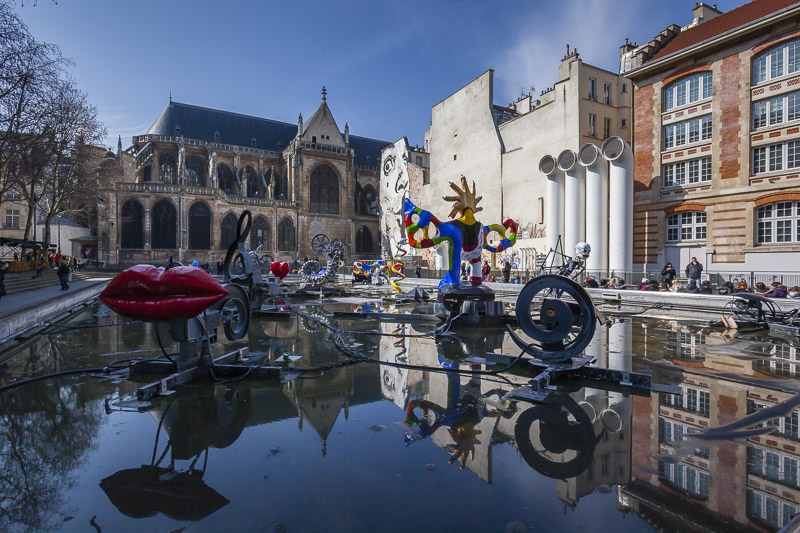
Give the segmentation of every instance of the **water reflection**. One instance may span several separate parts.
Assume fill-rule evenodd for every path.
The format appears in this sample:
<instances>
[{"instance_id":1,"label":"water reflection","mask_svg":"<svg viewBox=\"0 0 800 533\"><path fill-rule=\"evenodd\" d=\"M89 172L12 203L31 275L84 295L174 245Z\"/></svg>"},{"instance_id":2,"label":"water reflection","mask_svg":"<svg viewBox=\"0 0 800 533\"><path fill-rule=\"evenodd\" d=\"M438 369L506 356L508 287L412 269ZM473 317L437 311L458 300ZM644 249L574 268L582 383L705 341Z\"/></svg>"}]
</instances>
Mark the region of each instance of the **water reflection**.
<instances>
[{"instance_id":1,"label":"water reflection","mask_svg":"<svg viewBox=\"0 0 800 533\"><path fill-rule=\"evenodd\" d=\"M410 493L449 514L447 527L431 524L431 531L456 527L501 531L513 514L527 524L561 530L576 528L561 512L614 529L710 530L779 529L800 509L800 412L795 409L756 423L768 433L709 440L688 439L793 399L800 391L794 379L798 346L790 339L750 332L726 333L664 320L624 319L599 329L587 352L602 366L651 373L655 382L679 386L680 395L630 396L621 387L567 382L544 405L510 401L508 393L529 379L524 375L480 376L457 372L474 367L466 358L488 352L519 353L503 331L469 331L436 339L415 336L434 327L334 317L330 308L317 307L313 314L349 331L380 332L386 335L351 335L361 351L378 360L434 367L438 372L368 364L315 373L280 385L248 381L227 384L195 383L175 395L152 404L145 413L103 413L104 402L133 392L134 383L73 377L43 382L2 396L0 427L3 473L0 477L0 529L9 531L83 529L94 514L107 530L171 530L190 520L201 530L274 528L276 522L257 522L261 515L277 516L298 530L402 530ZM136 323L120 327L65 329L34 338L4 364L3 380L65 368L102 365L137 350L154 351L152 325ZM215 347L217 353L244 345L274 361L286 353L298 356L297 366L311 368L343 358L319 325L293 317L256 321L244 341ZM98 308L74 320L75 326L112 325L118 318ZM318 486L349 497L308 496ZM479 512L456 513L466 497ZM583 505L587 497L597 498L598 504ZM532 506L530 488L540 503Z\"/></svg>"}]
</instances>

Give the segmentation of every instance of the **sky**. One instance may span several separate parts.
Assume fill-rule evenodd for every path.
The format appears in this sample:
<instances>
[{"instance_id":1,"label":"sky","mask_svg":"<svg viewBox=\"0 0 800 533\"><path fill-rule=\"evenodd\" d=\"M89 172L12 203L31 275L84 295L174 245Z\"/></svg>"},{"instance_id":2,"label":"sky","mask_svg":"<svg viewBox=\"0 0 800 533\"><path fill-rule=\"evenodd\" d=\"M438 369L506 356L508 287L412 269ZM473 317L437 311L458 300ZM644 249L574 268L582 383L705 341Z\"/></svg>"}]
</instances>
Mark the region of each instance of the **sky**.
<instances>
[{"instance_id":1,"label":"sky","mask_svg":"<svg viewBox=\"0 0 800 533\"><path fill-rule=\"evenodd\" d=\"M16 0L16 10L37 40L55 44L76 64L69 70L80 88L89 95L108 131L107 145L115 147L118 134L127 149L133 135L145 134L169 101L170 93L175 101L294 123L299 113L308 118L320 104L322 86L326 86L329 105L341 129L349 122L351 134L391 141L407 136L411 144L423 144L424 131L430 126L431 108L490 68L495 70L494 103L506 105L533 87L536 95L556 81L559 63L569 43L586 63L617 72L619 47L626 37L642 45L671 23L689 24L694 1L610 0L515 1L495 0L426 1L342 0L329 1L217 0L139 0L132 2L101 0ZM718 0L718 7L725 12L745 2Z\"/></svg>"}]
</instances>

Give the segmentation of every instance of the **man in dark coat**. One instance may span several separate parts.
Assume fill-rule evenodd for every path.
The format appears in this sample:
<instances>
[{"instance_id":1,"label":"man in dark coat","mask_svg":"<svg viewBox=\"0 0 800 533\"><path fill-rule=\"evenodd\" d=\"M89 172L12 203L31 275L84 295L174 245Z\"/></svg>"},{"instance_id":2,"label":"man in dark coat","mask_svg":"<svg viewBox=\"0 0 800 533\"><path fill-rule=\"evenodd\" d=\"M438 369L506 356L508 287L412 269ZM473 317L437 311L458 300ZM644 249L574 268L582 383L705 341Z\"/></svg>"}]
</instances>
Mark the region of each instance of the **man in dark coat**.
<instances>
[{"instance_id":1,"label":"man in dark coat","mask_svg":"<svg viewBox=\"0 0 800 533\"><path fill-rule=\"evenodd\" d=\"M68 290L69 286L68 282L69 278L70 270L69 266L67 262L60 262L57 272L58 277L61 284L61 290Z\"/></svg>"}]
</instances>

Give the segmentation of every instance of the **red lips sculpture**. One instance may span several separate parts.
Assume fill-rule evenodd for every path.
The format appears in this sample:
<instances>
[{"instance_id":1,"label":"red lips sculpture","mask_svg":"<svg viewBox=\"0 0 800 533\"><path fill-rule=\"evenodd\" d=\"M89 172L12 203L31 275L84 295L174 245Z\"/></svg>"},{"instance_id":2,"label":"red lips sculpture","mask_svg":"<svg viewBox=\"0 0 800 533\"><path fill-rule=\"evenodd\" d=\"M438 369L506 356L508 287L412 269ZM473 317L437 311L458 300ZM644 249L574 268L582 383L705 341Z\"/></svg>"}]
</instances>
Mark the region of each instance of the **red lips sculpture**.
<instances>
[{"instance_id":1,"label":"red lips sculpture","mask_svg":"<svg viewBox=\"0 0 800 533\"><path fill-rule=\"evenodd\" d=\"M270 267L270 271L276 276L282 279L288 275L290 268L289 264L286 262L280 262L274 261Z\"/></svg>"},{"instance_id":2,"label":"red lips sculpture","mask_svg":"<svg viewBox=\"0 0 800 533\"><path fill-rule=\"evenodd\" d=\"M101 293L99 297L109 308L121 315L145 321L164 321L193 318L230 293L203 270L195 267L182 266L163 271L151 265L136 265L118 274Z\"/></svg>"}]
</instances>

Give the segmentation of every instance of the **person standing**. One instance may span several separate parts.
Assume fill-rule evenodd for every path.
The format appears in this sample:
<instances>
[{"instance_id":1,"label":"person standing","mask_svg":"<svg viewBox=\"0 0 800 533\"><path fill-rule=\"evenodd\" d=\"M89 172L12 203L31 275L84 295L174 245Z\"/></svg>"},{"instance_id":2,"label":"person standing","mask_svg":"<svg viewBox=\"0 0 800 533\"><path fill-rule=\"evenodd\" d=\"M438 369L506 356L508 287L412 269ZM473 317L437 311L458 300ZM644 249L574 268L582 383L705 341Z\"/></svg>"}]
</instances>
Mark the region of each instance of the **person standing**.
<instances>
[{"instance_id":1,"label":"person standing","mask_svg":"<svg viewBox=\"0 0 800 533\"><path fill-rule=\"evenodd\" d=\"M6 291L4 283L5 278L9 265L7 262L3 261L0 264L0 298L5 295L6 295Z\"/></svg>"},{"instance_id":2,"label":"person standing","mask_svg":"<svg viewBox=\"0 0 800 533\"><path fill-rule=\"evenodd\" d=\"M421 278L422 276L422 271L421 266L418 262L415 267L414 273L416 278Z\"/></svg>"},{"instance_id":3,"label":"person standing","mask_svg":"<svg viewBox=\"0 0 800 533\"><path fill-rule=\"evenodd\" d=\"M491 270L491 268L488 261L484 261L482 269L482 277L484 281L489 281L489 277Z\"/></svg>"},{"instance_id":4,"label":"person standing","mask_svg":"<svg viewBox=\"0 0 800 533\"><path fill-rule=\"evenodd\" d=\"M70 268L66 262L60 262L57 272L58 277L61 284L61 290L69 290L68 278L69 280Z\"/></svg>"},{"instance_id":5,"label":"person standing","mask_svg":"<svg viewBox=\"0 0 800 533\"><path fill-rule=\"evenodd\" d=\"M677 278L677 273L674 267L671 262L667 262L663 268L661 272L662 278L662 282L666 282L671 285L673 281Z\"/></svg>"},{"instance_id":6,"label":"person standing","mask_svg":"<svg viewBox=\"0 0 800 533\"><path fill-rule=\"evenodd\" d=\"M685 272L688 279L689 285L693 281L695 282L695 286L700 287L700 280L703 269L703 265L697 261L697 257L692 257L690 263L686 267Z\"/></svg>"},{"instance_id":7,"label":"person standing","mask_svg":"<svg viewBox=\"0 0 800 533\"><path fill-rule=\"evenodd\" d=\"M502 273L503 271L503 279L505 283L509 283L511 270L512 269L511 262L510 260L505 262L504 261Z\"/></svg>"}]
</instances>

